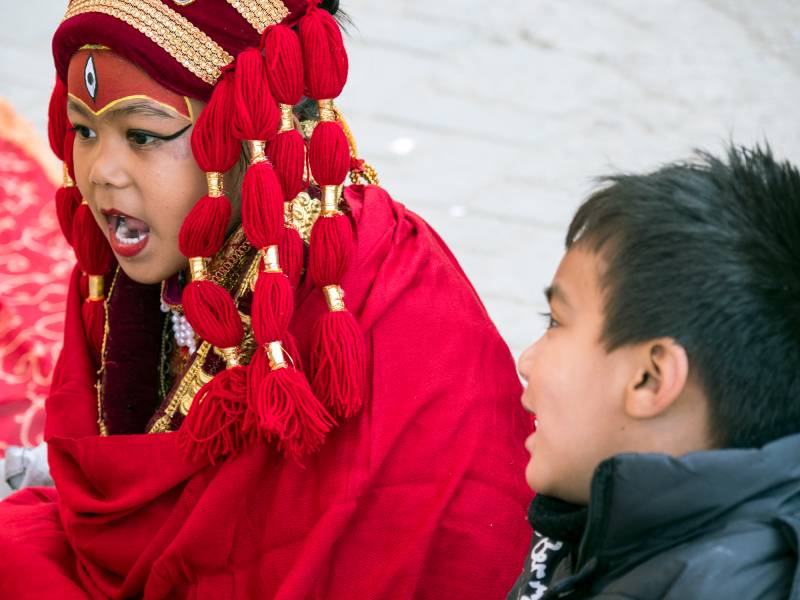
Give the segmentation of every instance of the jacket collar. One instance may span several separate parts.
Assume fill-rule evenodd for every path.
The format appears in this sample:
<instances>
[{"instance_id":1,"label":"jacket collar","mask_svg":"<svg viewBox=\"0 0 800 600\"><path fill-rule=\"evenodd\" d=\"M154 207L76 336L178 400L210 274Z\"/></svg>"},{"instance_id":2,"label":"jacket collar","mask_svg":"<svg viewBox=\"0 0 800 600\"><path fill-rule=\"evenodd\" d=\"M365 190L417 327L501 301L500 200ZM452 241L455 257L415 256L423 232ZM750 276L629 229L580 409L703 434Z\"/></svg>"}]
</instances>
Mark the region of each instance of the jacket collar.
<instances>
[{"instance_id":1,"label":"jacket collar","mask_svg":"<svg viewBox=\"0 0 800 600\"><path fill-rule=\"evenodd\" d=\"M695 536L705 530L719 526L720 519L731 520L775 515L780 512L797 511L800 506L800 461L795 460L800 453L800 433L777 440L759 449L726 449L691 453L679 458L658 454L621 454L601 463L593 476L587 522L577 556L577 570L594 558L602 563L611 564L625 560L636 560Z\"/></svg>"}]
</instances>

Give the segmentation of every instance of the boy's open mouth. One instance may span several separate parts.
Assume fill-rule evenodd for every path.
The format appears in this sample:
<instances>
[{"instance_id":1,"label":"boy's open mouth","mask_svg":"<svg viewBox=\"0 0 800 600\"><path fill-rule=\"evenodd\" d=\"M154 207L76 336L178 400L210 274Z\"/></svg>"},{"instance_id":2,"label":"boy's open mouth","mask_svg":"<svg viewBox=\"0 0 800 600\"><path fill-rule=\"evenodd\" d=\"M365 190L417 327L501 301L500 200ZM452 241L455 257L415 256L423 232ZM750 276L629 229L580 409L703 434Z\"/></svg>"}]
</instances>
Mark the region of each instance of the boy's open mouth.
<instances>
[{"instance_id":1,"label":"boy's open mouth","mask_svg":"<svg viewBox=\"0 0 800 600\"><path fill-rule=\"evenodd\" d=\"M146 246L150 231L149 226L143 221L115 210L101 210L102 214L106 217L108 225L110 242L112 247L117 254L127 257L131 257L137 254Z\"/></svg>"}]
</instances>

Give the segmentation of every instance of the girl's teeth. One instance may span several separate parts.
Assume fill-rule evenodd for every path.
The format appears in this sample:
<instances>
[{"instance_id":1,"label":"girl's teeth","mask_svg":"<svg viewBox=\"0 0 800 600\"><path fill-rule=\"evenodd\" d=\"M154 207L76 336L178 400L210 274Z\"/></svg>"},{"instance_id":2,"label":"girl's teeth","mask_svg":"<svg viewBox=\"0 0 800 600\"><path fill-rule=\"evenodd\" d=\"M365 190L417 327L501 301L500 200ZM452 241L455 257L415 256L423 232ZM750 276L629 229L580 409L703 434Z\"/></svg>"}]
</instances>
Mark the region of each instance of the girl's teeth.
<instances>
[{"instance_id":1,"label":"girl's teeth","mask_svg":"<svg viewBox=\"0 0 800 600\"><path fill-rule=\"evenodd\" d=\"M148 233L145 231L137 231L129 229L126 220L125 216L118 216L117 226L115 232L115 236L118 242L128 245L134 245L140 242Z\"/></svg>"}]
</instances>

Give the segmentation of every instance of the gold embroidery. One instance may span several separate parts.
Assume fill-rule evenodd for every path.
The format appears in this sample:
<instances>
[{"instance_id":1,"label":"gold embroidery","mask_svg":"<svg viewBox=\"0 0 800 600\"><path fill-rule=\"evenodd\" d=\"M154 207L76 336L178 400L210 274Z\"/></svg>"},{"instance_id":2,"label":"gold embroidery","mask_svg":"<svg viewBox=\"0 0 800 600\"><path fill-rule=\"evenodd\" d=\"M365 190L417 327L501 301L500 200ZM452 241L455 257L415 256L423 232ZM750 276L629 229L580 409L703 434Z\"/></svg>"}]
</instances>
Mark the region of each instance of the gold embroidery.
<instances>
[{"instance_id":1,"label":"gold embroidery","mask_svg":"<svg viewBox=\"0 0 800 600\"><path fill-rule=\"evenodd\" d=\"M286 203L285 210L285 218L287 223L291 223L299 232L305 243L309 243L311 230L322 209L322 203L317 199L312 198L307 192L302 192L290 203Z\"/></svg>"},{"instance_id":2,"label":"gold embroidery","mask_svg":"<svg viewBox=\"0 0 800 600\"><path fill-rule=\"evenodd\" d=\"M207 84L214 85L221 74L221 68L232 61L233 57L212 39L181 15L168 7L159 0L71 0L64 20L85 13L101 13L123 21L146 36L174 58L187 69Z\"/></svg>"},{"instance_id":3,"label":"gold embroidery","mask_svg":"<svg viewBox=\"0 0 800 600\"><path fill-rule=\"evenodd\" d=\"M287 8L281 0L227 0L227 2L241 14L254 28L260 35L268 26L278 24L290 14Z\"/></svg>"},{"instance_id":4,"label":"gold embroidery","mask_svg":"<svg viewBox=\"0 0 800 600\"><path fill-rule=\"evenodd\" d=\"M104 415L104 394L103 381L105 369L105 360L107 349L107 341L110 330L109 321L109 303L115 288L120 270L119 264L117 265L109 290L108 294L104 302L104 334L101 349L101 366L97 373L97 378L95 386L97 391L98 423L100 436L104 437L109 435Z\"/></svg>"}]
</instances>

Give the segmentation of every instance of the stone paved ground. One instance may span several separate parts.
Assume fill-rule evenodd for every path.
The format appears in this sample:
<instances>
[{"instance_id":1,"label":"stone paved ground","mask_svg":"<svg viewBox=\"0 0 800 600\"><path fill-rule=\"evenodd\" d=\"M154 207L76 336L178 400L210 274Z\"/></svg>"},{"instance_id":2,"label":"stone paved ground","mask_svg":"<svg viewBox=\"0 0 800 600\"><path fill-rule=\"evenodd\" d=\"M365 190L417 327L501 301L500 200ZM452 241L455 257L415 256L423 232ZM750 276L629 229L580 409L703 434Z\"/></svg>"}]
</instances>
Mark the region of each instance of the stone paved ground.
<instances>
[{"instance_id":1,"label":"stone paved ground","mask_svg":"<svg viewBox=\"0 0 800 600\"><path fill-rule=\"evenodd\" d=\"M592 177L611 171L648 169L689 154L695 146L718 151L728 139L744 144L768 138L777 154L800 161L800 122L795 108L800 94L800 4L794 0L493 0L341 0L355 22L350 29L351 84L339 103L357 136L363 153L379 170L384 184L396 198L429 220L453 248L515 354L542 331L542 292L560 258L565 228L576 206L592 187ZM43 131L47 97L52 78L48 39L66 3L62 0L4 2L5 29L0 34L0 95L9 99Z\"/></svg>"}]
</instances>

